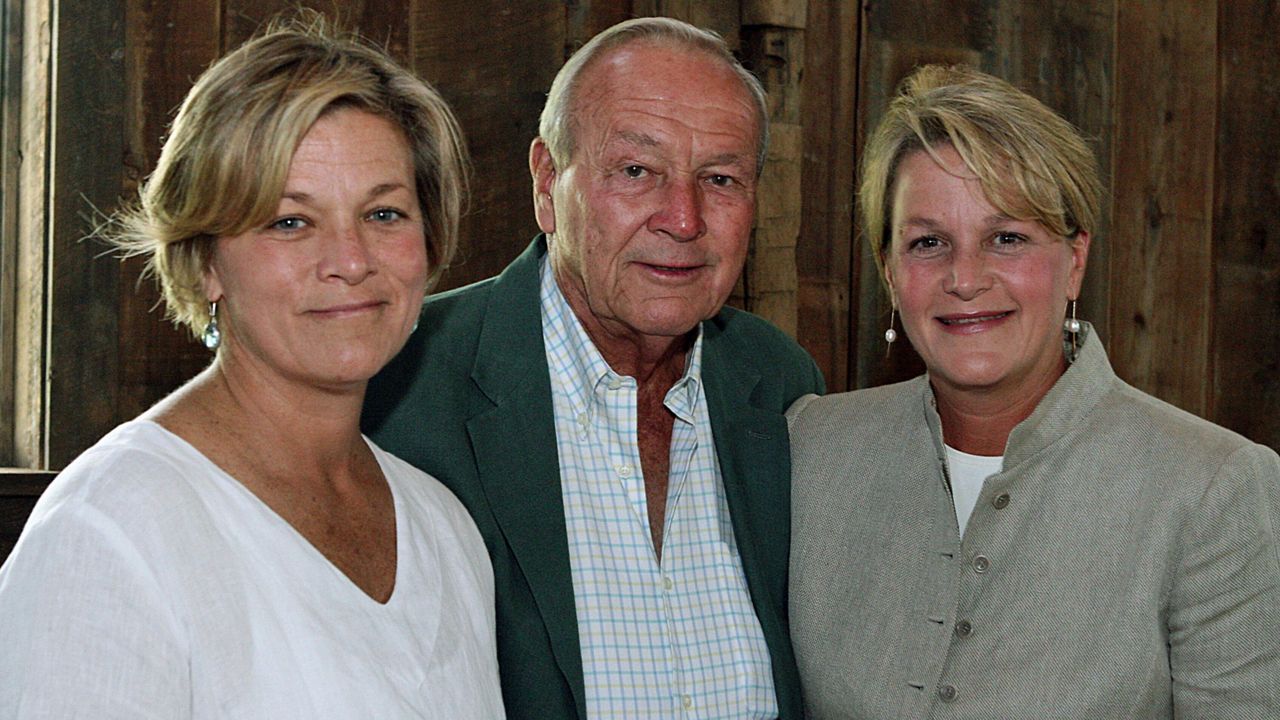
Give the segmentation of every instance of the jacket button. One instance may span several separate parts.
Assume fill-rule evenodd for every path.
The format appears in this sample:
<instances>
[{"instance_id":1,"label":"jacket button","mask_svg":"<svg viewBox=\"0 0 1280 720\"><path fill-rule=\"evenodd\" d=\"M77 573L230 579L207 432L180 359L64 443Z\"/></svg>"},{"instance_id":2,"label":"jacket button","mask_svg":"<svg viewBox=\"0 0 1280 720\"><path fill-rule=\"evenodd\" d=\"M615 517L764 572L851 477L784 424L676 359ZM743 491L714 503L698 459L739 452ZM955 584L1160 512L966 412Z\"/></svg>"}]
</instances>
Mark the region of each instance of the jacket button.
<instances>
[{"instance_id":1,"label":"jacket button","mask_svg":"<svg viewBox=\"0 0 1280 720\"><path fill-rule=\"evenodd\" d=\"M954 630L955 635L961 638L965 638L971 635L973 630L971 622L967 620L961 620L956 623Z\"/></svg>"},{"instance_id":2,"label":"jacket button","mask_svg":"<svg viewBox=\"0 0 1280 720\"><path fill-rule=\"evenodd\" d=\"M953 702L956 698L958 693L956 688L953 685L948 684L938 687L938 697L944 702L948 703Z\"/></svg>"},{"instance_id":3,"label":"jacket button","mask_svg":"<svg viewBox=\"0 0 1280 720\"><path fill-rule=\"evenodd\" d=\"M1010 496L1007 492L1005 493L1001 493L994 498L992 502L993 506L997 509L1003 509L1009 504Z\"/></svg>"},{"instance_id":4,"label":"jacket button","mask_svg":"<svg viewBox=\"0 0 1280 720\"><path fill-rule=\"evenodd\" d=\"M972 566L975 572L981 574L986 572L990 567L990 560L984 555L978 554L972 560Z\"/></svg>"}]
</instances>

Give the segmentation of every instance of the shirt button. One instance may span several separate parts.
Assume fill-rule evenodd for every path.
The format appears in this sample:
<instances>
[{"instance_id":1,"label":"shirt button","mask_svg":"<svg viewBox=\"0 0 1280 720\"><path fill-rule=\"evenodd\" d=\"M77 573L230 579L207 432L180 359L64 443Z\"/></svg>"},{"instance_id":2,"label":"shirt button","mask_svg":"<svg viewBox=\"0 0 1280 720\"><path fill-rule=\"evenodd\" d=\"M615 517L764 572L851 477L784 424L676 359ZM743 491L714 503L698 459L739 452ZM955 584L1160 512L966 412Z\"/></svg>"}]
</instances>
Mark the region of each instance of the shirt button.
<instances>
[{"instance_id":1,"label":"shirt button","mask_svg":"<svg viewBox=\"0 0 1280 720\"><path fill-rule=\"evenodd\" d=\"M954 631L955 635L961 638L965 638L971 635L973 630L971 622L967 620L962 620L957 622Z\"/></svg>"},{"instance_id":2,"label":"shirt button","mask_svg":"<svg viewBox=\"0 0 1280 720\"><path fill-rule=\"evenodd\" d=\"M685 709L690 709L693 705L693 700L690 695L684 694L686 695L682 695L681 700L682 704Z\"/></svg>"},{"instance_id":3,"label":"shirt button","mask_svg":"<svg viewBox=\"0 0 1280 720\"><path fill-rule=\"evenodd\" d=\"M618 475L623 478L627 478L631 477L633 470L632 466L626 464L617 466L616 470Z\"/></svg>"},{"instance_id":4,"label":"shirt button","mask_svg":"<svg viewBox=\"0 0 1280 720\"><path fill-rule=\"evenodd\" d=\"M938 697L944 702L948 703L953 702L956 698L958 693L956 688L953 685L948 684L938 687Z\"/></svg>"},{"instance_id":5,"label":"shirt button","mask_svg":"<svg viewBox=\"0 0 1280 720\"><path fill-rule=\"evenodd\" d=\"M668 576L663 576L662 583L664 590L670 590L673 588L674 584L673 580Z\"/></svg>"},{"instance_id":6,"label":"shirt button","mask_svg":"<svg viewBox=\"0 0 1280 720\"><path fill-rule=\"evenodd\" d=\"M608 380L607 385L608 389L613 390L619 390L622 386L622 382L619 378L613 377Z\"/></svg>"},{"instance_id":7,"label":"shirt button","mask_svg":"<svg viewBox=\"0 0 1280 720\"><path fill-rule=\"evenodd\" d=\"M993 506L997 509L1003 509L1010 503L1010 495L1007 493L1001 493L995 497L992 502Z\"/></svg>"},{"instance_id":8,"label":"shirt button","mask_svg":"<svg viewBox=\"0 0 1280 720\"><path fill-rule=\"evenodd\" d=\"M584 412L577 415L577 420L578 424L584 428L589 425L589 419L588 414Z\"/></svg>"},{"instance_id":9,"label":"shirt button","mask_svg":"<svg viewBox=\"0 0 1280 720\"><path fill-rule=\"evenodd\" d=\"M972 560L972 566L975 572L979 574L985 573L990 567L990 560L984 555L978 554Z\"/></svg>"}]
</instances>

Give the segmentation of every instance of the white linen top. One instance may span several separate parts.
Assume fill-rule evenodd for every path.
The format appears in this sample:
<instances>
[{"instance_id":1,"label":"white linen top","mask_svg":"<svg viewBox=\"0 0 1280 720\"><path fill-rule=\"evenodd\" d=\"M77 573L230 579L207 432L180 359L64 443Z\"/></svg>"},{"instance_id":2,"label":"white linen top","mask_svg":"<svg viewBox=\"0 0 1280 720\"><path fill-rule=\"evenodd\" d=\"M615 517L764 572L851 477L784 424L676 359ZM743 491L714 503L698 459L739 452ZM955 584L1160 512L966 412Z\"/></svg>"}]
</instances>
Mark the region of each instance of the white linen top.
<instances>
[{"instance_id":1,"label":"white linen top","mask_svg":"<svg viewBox=\"0 0 1280 720\"><path fill-rule=\"evenodd\" d=\"M394 498L397 541L395 591L384 606L368 596L282 518L193 447L152 421L131 421L115 429L63 471L40 500L11 556L0 570L0 718L411 718L415 717L498 718L503 715L496 661L492 571L480 534L460 503L437 481L370 443Z\"/></svg>"}]
</instances>

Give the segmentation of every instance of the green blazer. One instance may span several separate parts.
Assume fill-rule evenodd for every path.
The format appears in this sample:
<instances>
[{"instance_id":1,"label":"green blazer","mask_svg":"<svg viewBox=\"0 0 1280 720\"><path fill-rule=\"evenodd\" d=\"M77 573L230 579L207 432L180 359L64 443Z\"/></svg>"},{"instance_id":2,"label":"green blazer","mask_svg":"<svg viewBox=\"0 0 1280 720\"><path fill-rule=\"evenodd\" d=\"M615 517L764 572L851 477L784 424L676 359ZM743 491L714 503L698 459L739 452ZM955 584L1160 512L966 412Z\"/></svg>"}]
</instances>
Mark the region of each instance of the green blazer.
<instances>
[{"instance_id":1,"label":"green blazer","mask_svg":"<svg viewBox=\"0 0 1280 720\"><path fill-rule=\"evenodd\" d=\"M543 342L539 293L539 262L548 249L541 235L500 276L432 297L426 302L419 327L398 357L371 382L365 408L364 430L377 444L444 482L468 508L489 548L495 577L497 644L505 705L510 719L586 718L586 701L561 489L549 374ZM823 380L811 358L777 328L748 313L727 308L704 324L703 379L731 518L750 593L769 649L781 718L801 718L798 675L788 633L787 596L789 538L790 466L785 410L798 396L823 390Z\"/></svg>"}]
</instances>

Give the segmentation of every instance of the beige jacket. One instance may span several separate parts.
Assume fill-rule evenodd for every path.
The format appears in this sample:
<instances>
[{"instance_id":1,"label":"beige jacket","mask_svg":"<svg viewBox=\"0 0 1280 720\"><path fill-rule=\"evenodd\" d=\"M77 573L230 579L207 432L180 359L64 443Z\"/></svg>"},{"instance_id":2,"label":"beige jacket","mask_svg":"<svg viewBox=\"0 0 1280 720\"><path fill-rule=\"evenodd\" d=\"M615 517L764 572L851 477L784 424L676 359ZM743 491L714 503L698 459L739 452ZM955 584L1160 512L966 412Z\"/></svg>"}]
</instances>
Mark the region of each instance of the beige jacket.
<instances>
[{"instance_id":1,"label":"beige jacket","mask_svg":"<svg viewBox=\"0 0 1280 720\"><path fill-rule=\"evenodd\" d=\"M1280 719L1280 461L1275 452L1138 391L1116 378L1096 337L1089 335L1078 358L1029 418L1014 428L1007 445L1003 471L987 480L961 541L945 470L940 426L927 377L880 388L799 401L792 409L793 495L790 595L791 625L807 711L814 718L1082 718L1203 718Z\"/></svg>"}]
</instances>

